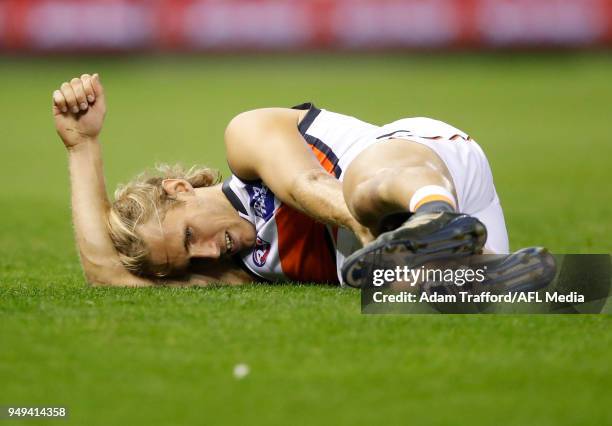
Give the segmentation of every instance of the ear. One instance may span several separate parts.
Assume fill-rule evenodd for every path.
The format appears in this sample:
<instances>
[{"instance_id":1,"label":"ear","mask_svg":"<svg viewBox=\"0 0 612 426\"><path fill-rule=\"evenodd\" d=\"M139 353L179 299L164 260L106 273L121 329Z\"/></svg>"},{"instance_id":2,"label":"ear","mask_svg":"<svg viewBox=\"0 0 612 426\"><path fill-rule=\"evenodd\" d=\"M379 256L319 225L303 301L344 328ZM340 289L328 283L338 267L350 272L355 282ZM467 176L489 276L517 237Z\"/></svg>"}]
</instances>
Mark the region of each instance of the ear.
<instances>
[{"instance_id":1,"label":"ear","mask_svg":"<svg viewBox=\"0 0 612 426\"><path fill-rule=\"evenodd\" d=\"M164 179L162 182L162 186L167 195L175 196L181 193L185 193L190 194L194 193L194 189L192 185L187 181L183 179Z\"/></svg>"}]
</instances>

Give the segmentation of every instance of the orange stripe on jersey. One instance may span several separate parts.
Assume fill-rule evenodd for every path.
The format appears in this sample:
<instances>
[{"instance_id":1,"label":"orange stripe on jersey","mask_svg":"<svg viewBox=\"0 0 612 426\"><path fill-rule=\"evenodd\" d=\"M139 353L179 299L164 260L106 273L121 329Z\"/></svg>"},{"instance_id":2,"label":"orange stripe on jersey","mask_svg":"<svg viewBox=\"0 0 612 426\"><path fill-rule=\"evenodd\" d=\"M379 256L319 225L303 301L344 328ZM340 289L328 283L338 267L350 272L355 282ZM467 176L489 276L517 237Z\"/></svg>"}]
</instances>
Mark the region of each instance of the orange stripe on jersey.
<instances>
[{"instance_id":1,"label":"orange stripe on jersey","mask_svg":"<svg viewBox=\"0 0 612 426\"><path fill-rule=\"evenodd\" d=\"M342 175L342 170L339 165L339 158L335 154L331 148L322 141L313 136L305 133L303 136L323 168L330 174L338 178Z\"/></svg>"},{"instance_id":2,"label":"orange stripe on jersey","mask_svg":"<svg viewBox=\"0 0 612 426\"><path fill-rule=\"evenodd\" d=\"M327 156L323 152L313 145L310 145L311 148L313 152L317 158L322 167L330 174L334 175L334 165Z\"/></svg>"},{"instance_id":3,"label":"orange stripe on jersey","mask_svg":"<svg viewBox=\"0 0 612 426\"><path fill-rule=\"evenodd\" d=\"M316 222L309 217L285 205L281 205L275 215L278 234L278 250L283 273L292 280L304 282L321 282L338 283L335 258L332 252L326 237L327 230L325 225Z\"/></svg>"}]
</instances>

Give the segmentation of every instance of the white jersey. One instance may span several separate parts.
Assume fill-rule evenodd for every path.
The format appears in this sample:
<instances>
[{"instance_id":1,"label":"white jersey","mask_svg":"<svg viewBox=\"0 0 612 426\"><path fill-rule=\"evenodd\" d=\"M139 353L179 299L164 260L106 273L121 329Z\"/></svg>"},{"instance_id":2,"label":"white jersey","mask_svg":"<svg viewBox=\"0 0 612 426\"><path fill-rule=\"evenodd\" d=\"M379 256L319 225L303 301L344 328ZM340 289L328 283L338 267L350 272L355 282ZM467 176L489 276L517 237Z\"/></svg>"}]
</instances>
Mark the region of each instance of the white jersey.
<instances>
[{"instance_id":1,"label":"white jersey","mask_svg":"<svg viewBox=\"0 0 612 426\"><path fill-rule=\"evenodd\" d=\"M359 248L359 243L353 235L345 230L319 223L302 213L281 202L262 181L244 181L233 175L223 183L223 192L242 218L252 223L256 230L256 241L254 247L240 253L240 260L247 270L259 278L269 281L294 281L312 283L339 283L339 270L345 253L349 253Z\"/></svg>"},{"instance_id":2,"label":"white jersey","mask_svg":"<svg viewBox=\"0 0 612 426\"><path fill-rule=\"evenodd\" d=\"M428 146L442 159L451 174L457 195L458 208L462 212L478 217L486 226L489 236L485 247L494 252L508 253L508 243L504 220L487 159L478 144L464 132L440 121L422 117L404 119L382 126L377 126L352 117L320 109L311 104L303 104L293 108L309 110L298 126L300 132L323 168L338 179L343 180L345 171L358 154L370 146L392 138L409 140ZM223 191L239 214L254 225L257 234L255 247L240 254L242 262L251 273L268 281L339 282L341 276L339 272L344 258L359 247L358 240L347 231L318 223L279 201L262 181L249 182L233 176L223 184Z\"/></svg>"}]
</instances>

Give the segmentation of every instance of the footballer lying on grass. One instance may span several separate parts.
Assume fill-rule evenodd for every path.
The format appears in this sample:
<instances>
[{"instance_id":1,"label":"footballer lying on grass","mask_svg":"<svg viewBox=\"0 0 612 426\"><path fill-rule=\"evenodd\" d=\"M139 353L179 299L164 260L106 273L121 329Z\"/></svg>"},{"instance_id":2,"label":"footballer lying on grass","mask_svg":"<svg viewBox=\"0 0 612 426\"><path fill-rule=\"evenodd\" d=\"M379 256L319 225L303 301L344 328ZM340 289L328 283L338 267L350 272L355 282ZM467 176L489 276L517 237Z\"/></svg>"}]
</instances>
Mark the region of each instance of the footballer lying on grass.
<instances>
[{"instance_id":1,"label":"footballer lying on grass","mask_svg":"<svg viewBox=\"0 0 612 426\"><path fill-rule=\"evenodd\" d=\"M289 109L279 108L260 109L239 114L228 125L225 134L226 156L233 176L221 183L217 172L208 168L158 166L156 174L144 174L116 190L114 202L107 200L99 138L106 110L105 95L99 76L86 74L65 83L53 93L55 126L69 154L73 218L82 264L88 283L100 285L147 285L170 282L197 285L220 282L234 284L258 281L291 281L363 285L363 274L358 273L369 253L404 252L407 264L414 254L434 252L440 257L482 252L508 253L508 241L503 214L487 159L478 144L465 133L443 122L426 118L406 118L380 127L306 104Z\"/></svg>"}]
</instances>

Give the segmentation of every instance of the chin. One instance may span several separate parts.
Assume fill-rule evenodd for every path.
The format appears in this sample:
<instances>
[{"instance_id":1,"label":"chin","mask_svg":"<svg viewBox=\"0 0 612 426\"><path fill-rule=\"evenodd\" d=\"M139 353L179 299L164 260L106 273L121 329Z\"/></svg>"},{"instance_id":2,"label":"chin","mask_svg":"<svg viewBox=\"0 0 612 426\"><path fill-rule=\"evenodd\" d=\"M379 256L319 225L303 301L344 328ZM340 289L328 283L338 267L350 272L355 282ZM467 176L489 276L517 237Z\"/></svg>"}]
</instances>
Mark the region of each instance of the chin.
<instances>
[{"instance_id":1,"label":"chin","mask_svg":"<svg viewBox=\"0 0 612 426\"><path fill-rule=\"evenodd\" d=\"M255 244L256 234L255 229L250 223L246 226L241 226L236 229L235 233L236 239L236 243L238 244L239 252L253 246Z\"/></svg>"}]
</instances>

